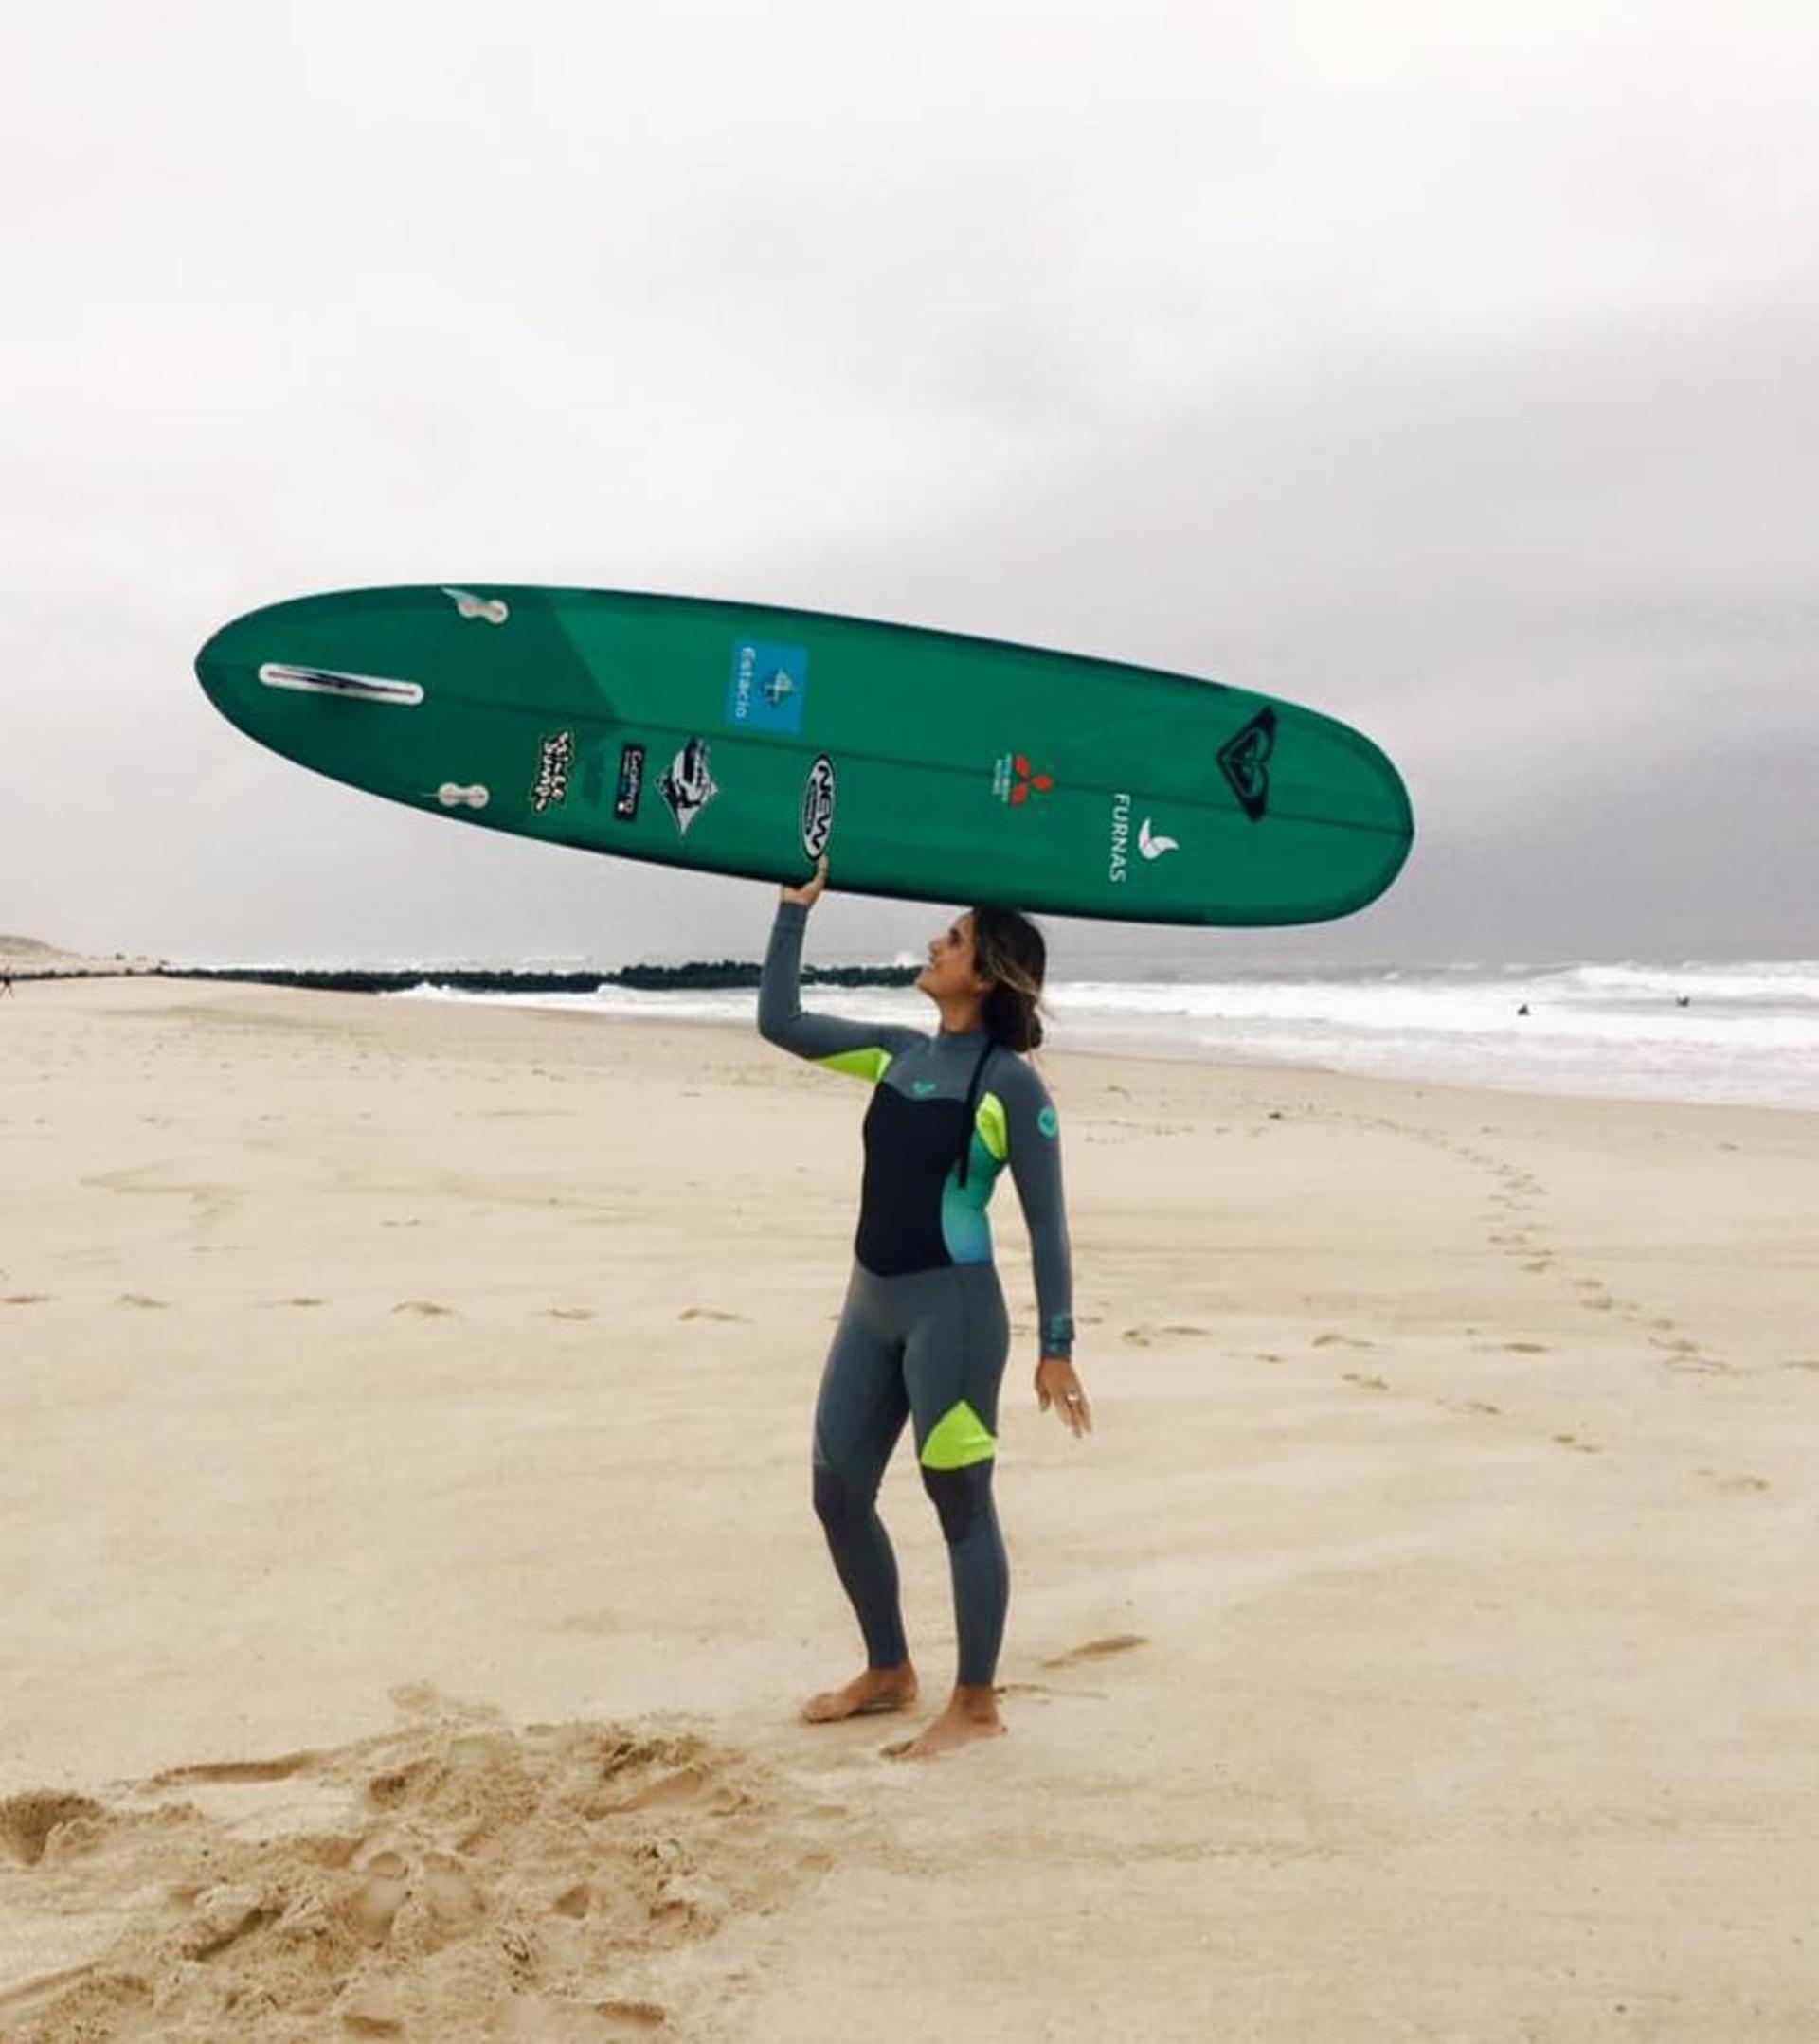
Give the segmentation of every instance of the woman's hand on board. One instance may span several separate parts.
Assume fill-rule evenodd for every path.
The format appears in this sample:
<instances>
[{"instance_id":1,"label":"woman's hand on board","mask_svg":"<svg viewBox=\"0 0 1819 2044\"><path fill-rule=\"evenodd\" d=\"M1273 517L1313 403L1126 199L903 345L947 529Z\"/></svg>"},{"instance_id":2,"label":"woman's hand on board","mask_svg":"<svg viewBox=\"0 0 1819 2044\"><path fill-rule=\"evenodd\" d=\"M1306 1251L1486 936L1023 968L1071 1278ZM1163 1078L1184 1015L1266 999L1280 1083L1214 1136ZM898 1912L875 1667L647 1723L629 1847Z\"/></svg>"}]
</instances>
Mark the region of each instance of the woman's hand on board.
<instances>
[{"instance_id":1,"label":"woman's hand on board","mask_svg":"<svg viewBox=\"0 0 1819 2044\"><path fill-rule=\"evenodd\" d=\"M1047 1411L1053 1404L1061 1420L1078 1439L1091 1431L1092 1424L1090 1406L1072 1362L1062 1357L1043 1357L1036 1366L1035 1384L1040 1410Z\"/></svg>"},{"instance_id":2,"label":"woman's hand on board","mask_svg":"<svg viewBox=\"0 0 1819 2044\"><path fill-rule=\"evenodd\" d=\"M818 862L815 876L801 888L783 887L780 891L780 900L784 903L797 905L812 908L825 888L828 875L828 862L824 853Z\"/></svg>"}]
</instances>

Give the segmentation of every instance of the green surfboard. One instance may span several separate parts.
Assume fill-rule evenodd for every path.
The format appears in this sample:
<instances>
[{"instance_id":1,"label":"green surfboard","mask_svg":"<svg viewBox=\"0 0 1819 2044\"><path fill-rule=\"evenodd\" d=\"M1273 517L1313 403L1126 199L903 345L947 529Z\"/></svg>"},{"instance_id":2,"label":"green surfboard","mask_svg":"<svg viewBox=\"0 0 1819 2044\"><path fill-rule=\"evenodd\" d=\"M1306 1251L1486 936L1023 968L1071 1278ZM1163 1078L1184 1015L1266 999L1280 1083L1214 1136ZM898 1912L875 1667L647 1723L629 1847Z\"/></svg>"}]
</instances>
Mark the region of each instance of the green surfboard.
<instances>
[{"instance_id":1,"label":"green surfboard","mask_svg":"<svg viewBox=\"0 0 1819 2044\"><path fill-rule=\"evenodd\" d=\"M928 901L990 900L1032 910L1142 923L1247 925L1309 923L1355 912L1387 888L1406 859L1414 831L1408 797L1395 767L1367 738L1318 713L1201 679L1007 643L804 611L631 593L462 583L306 596L246 614L213 635L195 661L202 685L222 714L264 745L326 776L435 815L628 859L797 884L825 851L838 890Z\"/></svg>"}]
</instances>

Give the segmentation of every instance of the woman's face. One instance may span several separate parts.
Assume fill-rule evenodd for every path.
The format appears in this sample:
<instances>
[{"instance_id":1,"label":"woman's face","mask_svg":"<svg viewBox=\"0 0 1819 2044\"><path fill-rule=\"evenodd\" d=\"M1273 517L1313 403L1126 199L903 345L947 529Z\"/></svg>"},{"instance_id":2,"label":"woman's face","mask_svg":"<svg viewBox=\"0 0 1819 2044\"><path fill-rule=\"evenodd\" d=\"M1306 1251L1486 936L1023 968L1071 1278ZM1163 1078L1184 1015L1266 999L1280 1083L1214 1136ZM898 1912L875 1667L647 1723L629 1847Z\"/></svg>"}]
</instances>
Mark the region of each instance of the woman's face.
<instances>
[{"instance_id":1,"label":"woman's face","mask_svg":"<svg viewBox=\"0 0 1819 2044\"><path fill-rule=\"evenodd\" d=\"M967 912L928 943L928 961L916 980L917 987L934 999L981 995L989 991L990 981L980 978L976 973L973 941L973 917Z\"/></svg>"}]
</instances>

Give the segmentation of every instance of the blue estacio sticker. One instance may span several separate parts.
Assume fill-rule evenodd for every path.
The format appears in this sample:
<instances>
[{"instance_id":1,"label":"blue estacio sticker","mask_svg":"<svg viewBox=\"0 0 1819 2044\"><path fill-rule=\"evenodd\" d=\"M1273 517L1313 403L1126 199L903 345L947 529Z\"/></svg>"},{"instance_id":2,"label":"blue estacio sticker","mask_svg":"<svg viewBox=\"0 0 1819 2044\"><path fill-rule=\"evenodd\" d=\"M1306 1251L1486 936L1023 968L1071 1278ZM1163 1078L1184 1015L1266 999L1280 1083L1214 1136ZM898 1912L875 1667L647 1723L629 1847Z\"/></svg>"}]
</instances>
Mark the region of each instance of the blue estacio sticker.
<instances>
[{"instance_id":1,"label":"blue estacio sticker","mask_svg":"<svg viewBox=\"0 0 1819 2044\"><path fill-rule=\"evenodd\" d=\"M735 729L801 735L806 692L808 650L754 639L741 639L733 646L725 716L726 725Z\"/></svg>"}]
</instances>

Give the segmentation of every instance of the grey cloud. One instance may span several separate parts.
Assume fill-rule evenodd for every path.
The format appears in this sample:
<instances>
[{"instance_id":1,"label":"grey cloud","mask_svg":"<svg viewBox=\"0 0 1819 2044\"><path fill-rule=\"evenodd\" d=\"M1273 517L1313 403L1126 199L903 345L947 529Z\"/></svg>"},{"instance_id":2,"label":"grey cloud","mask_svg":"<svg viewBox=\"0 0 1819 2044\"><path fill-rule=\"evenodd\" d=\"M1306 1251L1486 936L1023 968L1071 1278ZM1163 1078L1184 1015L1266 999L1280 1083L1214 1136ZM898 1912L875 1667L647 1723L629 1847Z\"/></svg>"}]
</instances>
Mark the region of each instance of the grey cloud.
<instances>
[{"instance_id":1,"label":"grey cloud","mask_svg":"<svg viewBox=\"0 0 1819 2044\"><path fill-rule=\"evenodd\" d=\"M25 24L0 170L33 201L9 217L0 517L14 580L0 619L0 924L76 943L213 955L603 957L752 950L765 891L548 852L384 809L255 753L206 708L188 670L196 643L228 614L305 588L454 576L643 586L815 605L1119 655L1280 693L1360 723L1405 765L1422 831L1406 880L1367 916L1321 932L1184 936L1069 925L1080 955L1486 956L1560 950L1810 951L1819 393L1810 220L1819 171L1810 116L1819 38L1809 10L1765 7L1743 24L1665 5L1639 40L1630 9L1131 9L1058 36L1016 10L560 7L505 25L488 9L277 10L99 9ZM920 942L925 912L829 902L821 940L873 952Z\"/></svg>"}]
</instances>

